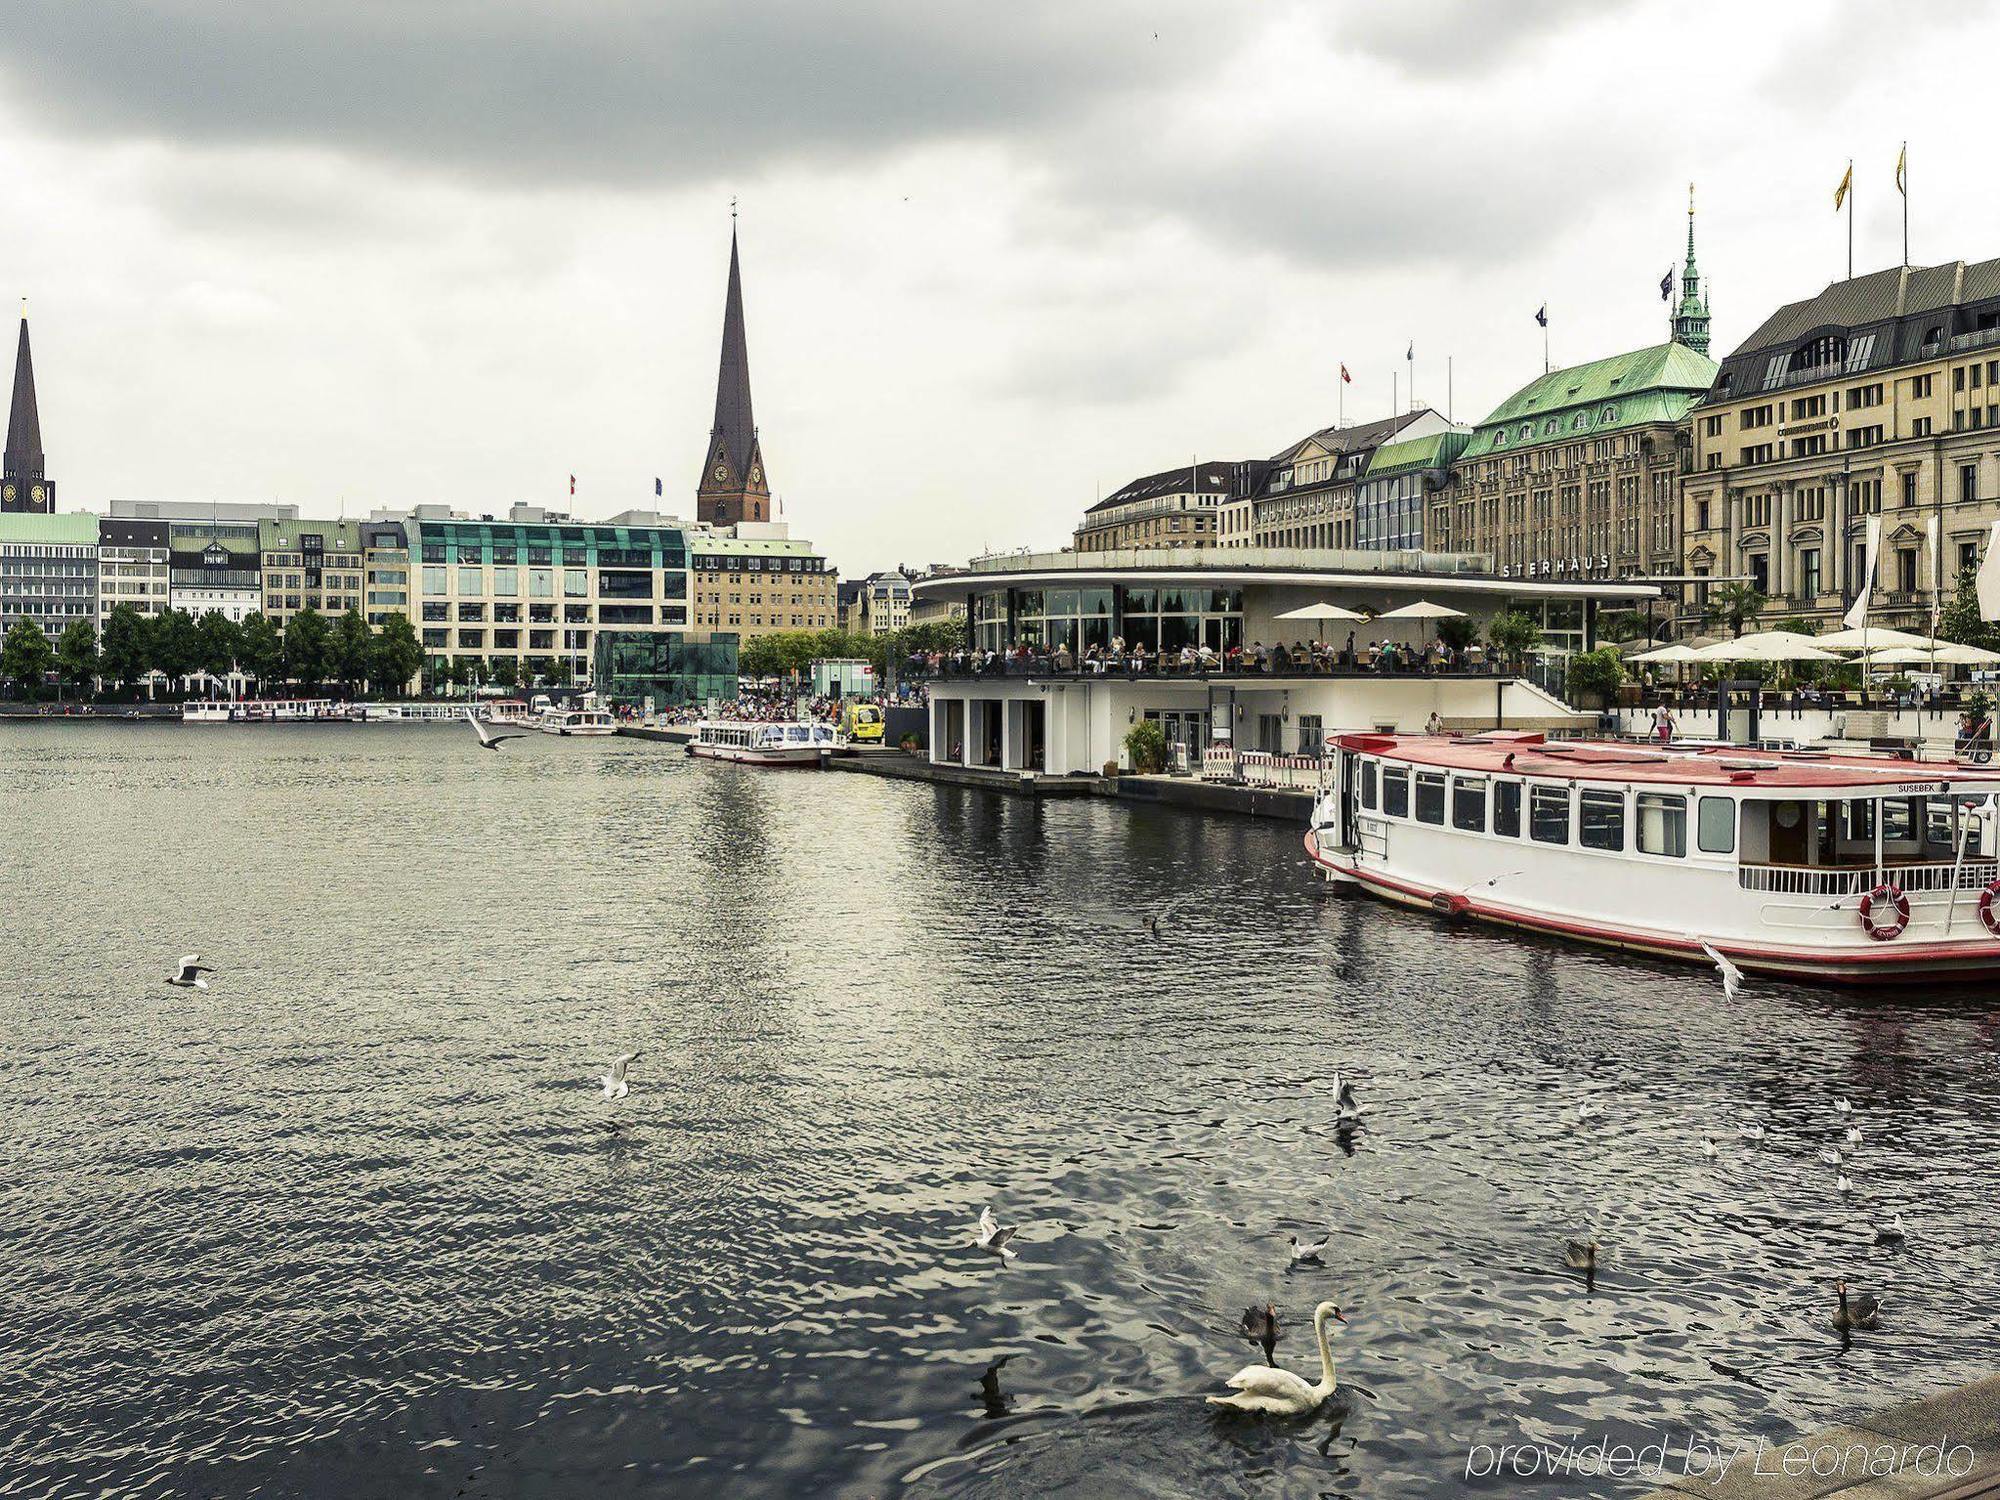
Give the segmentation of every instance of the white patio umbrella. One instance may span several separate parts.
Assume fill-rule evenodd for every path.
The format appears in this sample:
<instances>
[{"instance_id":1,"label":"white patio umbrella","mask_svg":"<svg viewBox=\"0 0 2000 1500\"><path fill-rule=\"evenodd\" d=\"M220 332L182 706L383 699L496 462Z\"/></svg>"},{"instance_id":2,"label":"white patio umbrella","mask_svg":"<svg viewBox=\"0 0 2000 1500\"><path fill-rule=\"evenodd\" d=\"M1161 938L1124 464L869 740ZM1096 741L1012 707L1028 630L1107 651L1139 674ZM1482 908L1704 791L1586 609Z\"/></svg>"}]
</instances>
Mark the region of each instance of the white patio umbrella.
<instances>
[{"instance_id":1,"label":"white patio umbrella","mask_svg":"<svg viewBox=\"0 0 2000 1500\"><path fill-rule=\"evenodd\" d=\"M1382 619L1413 619L1430 622L1445 618L1463 617L1466 612L1449 606L1440 605L1427 600L1419 599L1409 604L1385 611L1375 618ZM1430 626L1426 623L1426 640Z\"/></svg>"},{"instance_id":2,"label":"white patio umbrella","mask_svg":"<svg viewBox=\"0 0 2000 1500\"><path fill-rule=\"evenodd\" d=\"M1678 642L1628 656L1626 660L1634 662L1679 664L1699 660L1696 649L1684 643Z\"/></svg>"},{"instance_id":3,"label":"white patio umbrella","mask_svg":"<svg viewBox=\"0 0 2000 1500\"><path fill-rule=\"evenodd\" d=\"M1864 651L1894 647L1928 647L1931 643L1929 637L1884 626L1871 626L1860 628L1848 628L1810 638L1813 644L1823 649Z\"/></svg>"},{"instance_id":4,"label":"white patio umbrella","mask_svg":"<svg viewBox=\"0 0 2000 1500\"><path fill-rule=\"evenodd\" d=\"M1830 662L1841 660L1836 654L1819 648L1811 638L1791 632L1774 631L1750 634L1735 639L1722 641L1693 651L1687 659L1696 662L1759 662L1804 661Z\"/></svg>"},{"instance_id":5,"label":"white patio umbrella","mask_svg":"<svg viewBox=\"0 0 2000 1500\"><path fill-rule=\"evenodd\" d=\"M1939 641L1934 647L1898 646L1870 653L1861 659L1869 666L1905 666L1929 664L1979 666L2000 663L2000 653L1964 644Z\"/></svg>"},{"instance_id":6,"label":"white patio umbrella","mask_svg":"<svg viewBox=\"0 0 2000 1500\"><path fill-rule=\"evenodd\" d=\"M1320 601L1274 616L1279 620L1311 620L1319 622L1319 638L1323 642L1325 638L1325 622L1329 620L1341 620L1356 621L1367 619L1368 615L1325 601Z\"/></svg>"}]
</instances>

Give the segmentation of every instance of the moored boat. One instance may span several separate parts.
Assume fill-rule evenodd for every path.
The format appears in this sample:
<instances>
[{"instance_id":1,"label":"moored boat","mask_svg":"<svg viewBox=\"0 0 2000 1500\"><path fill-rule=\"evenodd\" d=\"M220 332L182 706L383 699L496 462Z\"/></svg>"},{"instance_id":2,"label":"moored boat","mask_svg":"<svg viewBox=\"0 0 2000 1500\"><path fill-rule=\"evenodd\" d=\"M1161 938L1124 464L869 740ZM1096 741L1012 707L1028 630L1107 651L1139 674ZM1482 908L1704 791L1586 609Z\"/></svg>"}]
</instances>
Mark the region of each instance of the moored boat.
<instances>
[{"instance_id":1,"label":"moored boat","mask_svg":"<svg viewBox=\"0 0 2000 1500\"><path fill-rule=\"evenodd\" d=\"M579 708L575 709L551 709L543 715L539 727L544 734L577 737L595 737L616 735L617 721L613 715L602 709Z\"/></svg>"},{"instance_id":2,"label":"moored boat","mask_svg":"<svg viewBox=\"0 0 2000 1500\"><path fill-rule=\"evenodd\" d=\"M703 720L697 724L695 738L687 745L689 755L766 766L816 766L837 747L837 737L831 726L822 724Z\"/></svg>"},{"instance_id":3,"label":"moored boat","mask_svg":"<svg viewBox=\"0 0 2000 1500\"><path fill-rule=\"evenodd\" d=\"M1934 976L2000 973L2000 864L1994 809L2000 771L1959 762L1919 762L1875 756L1546 740L1538 735L1497 732L1467 738L1369 733L1331 734L1323 784L1305 843L1323 875L1406 905L1661 956L1705 961L1704 942L1748 970L1841 982L1888 983Z\"/></svg>"}]
</instances>

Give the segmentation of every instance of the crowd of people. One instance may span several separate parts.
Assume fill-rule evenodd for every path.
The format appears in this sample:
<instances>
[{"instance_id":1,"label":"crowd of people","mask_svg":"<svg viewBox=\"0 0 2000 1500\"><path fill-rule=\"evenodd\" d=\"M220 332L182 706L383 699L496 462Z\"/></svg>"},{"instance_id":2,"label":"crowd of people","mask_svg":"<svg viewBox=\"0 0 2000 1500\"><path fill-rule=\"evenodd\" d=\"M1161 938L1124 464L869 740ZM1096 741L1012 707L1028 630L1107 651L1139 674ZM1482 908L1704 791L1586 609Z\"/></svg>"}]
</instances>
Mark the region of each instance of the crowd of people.
<instances>
[{"instance_id":1,"label":"crowd of people","mask_svg":"<svg viewBox=\"0 0 2000 1500\"><path fill-rule=\"evenodd\" d=\"M1497 657L1476 641L1461 649L1436 641L1422 644L1389 640L1359 642L1351 631L1342 646L1319 640L1233 645L1222 651L1206 644L1151 651L1143 640L1128 644L1119 636L1103 646L1093 643L1078 654L1065 642L1051 650L1037 643L1017 642L1002 650L970 648L912 653L905 666L908 674L943 676L991 675L1032 670L1094 674L1123 673L1128 675L1219 672L1238 673L1293 673L1476 674L1497 668Z\"/></svg>"}]
</instances>

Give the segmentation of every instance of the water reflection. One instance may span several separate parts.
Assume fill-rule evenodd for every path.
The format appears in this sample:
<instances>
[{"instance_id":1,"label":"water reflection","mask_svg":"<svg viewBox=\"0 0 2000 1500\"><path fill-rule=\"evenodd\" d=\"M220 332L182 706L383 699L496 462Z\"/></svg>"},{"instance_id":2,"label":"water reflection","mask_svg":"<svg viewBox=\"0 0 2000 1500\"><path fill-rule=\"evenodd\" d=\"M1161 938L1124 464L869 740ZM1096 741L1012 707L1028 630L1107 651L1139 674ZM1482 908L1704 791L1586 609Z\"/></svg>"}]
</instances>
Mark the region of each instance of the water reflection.
<instances>
[{"instance_id":1,"label":"water reflection","mask_svg":"<svg viewBox=\"0 0 2000 1500\"><path fill-rule=\"evenodd\" d=\"M1305 882L1293 830L1086 802L1040 804L840 775L760 774L625 742L522 741L491 757L454 729L193 731L0 727L0 786L23 898L1 915L16 984L0 1000L0 1136L27 1170L0 1188L0 1247L10 1271L0 1342L0 1472L30 1495L84 1482L125 1493L691 1494L1210 1495L1456 1493L1471 1441L1819 1426L1876 1402L1986 1371L1977 1307L1991 1303L1997 1018L1987 993L1863 996L1754 984L1731 1006L1705 971L1620 959L1334 896ZM1336 1399L1301 1422L1228 1422L1202 1403L1244 1361L1240 1309L1271 1300L1295 1329L1323 1296L1344 1307ZM1883 1327L1842 1339L1829 1318L1834 1276L1889 1297ZM225 971L211 997L162 991L161 961L197 947ZM614 1052L646 1050L612 1134L592 1080ZM981 1203L1022 1227L1006 1271L968 1244ZM1854 1194L1833 1190L1838 1094L1861 1116ZM1357 1076L1370 1111L1359 1130L1334 1121L1332 1073ZM1324 1268L1289 1268L1290 1233L1333 1235ZM1595 1277L1563 1266L1566 1238L1601 1241ZM1900 1208L1909 1239L1878 1246L1872 1226ZM1192 887L1155 939L1148 917Z\"/></svg>"}]
</instances>

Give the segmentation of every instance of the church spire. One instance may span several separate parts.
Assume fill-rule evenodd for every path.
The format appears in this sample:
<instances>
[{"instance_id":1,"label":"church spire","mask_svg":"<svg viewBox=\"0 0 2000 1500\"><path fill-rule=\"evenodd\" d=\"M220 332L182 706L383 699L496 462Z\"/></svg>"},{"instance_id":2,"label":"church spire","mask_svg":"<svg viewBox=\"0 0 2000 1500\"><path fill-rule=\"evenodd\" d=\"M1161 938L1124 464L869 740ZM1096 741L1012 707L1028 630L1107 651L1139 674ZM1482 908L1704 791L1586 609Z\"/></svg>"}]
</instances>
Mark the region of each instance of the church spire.
<instances>
[{"instance_id":1,"label":"church spire","mask_svg":"<svg viewBox=\"0 0 2000 1500\"><path fill-rule=\"evenodd\" d=\"M697 492L698 518L719 525L769 519L770 490L764 474L753 411L742 295L739 250L732 202L732 236L713 425L706 463Z\"/></svg>"},{"instance_id":2,"label":"church spire","mask_svg":"<svg viewBox=\"0 0 2000 1500\"><path fill-rule=\"evenodd\" d=\"M0 510L44 512L53 510L53 485L46 482L29 332L24 303L20 325L4 460L0 460Z\"/></svg>"},{"instance_id":3,"label":"church spire","mask_svg":"<svg viewBox=\"0 0 2000 1500\"><path fill-rule=\"evenodd\" d=\"M1707 303L1701 292L1701 283L1695 260L1695 226L1694 183L1689 183L1687 250L1681 281L1682 296L1671 323L1672 339L1705 356L1708 352L1710 316Z\"/></svg>"}]
</instances>

